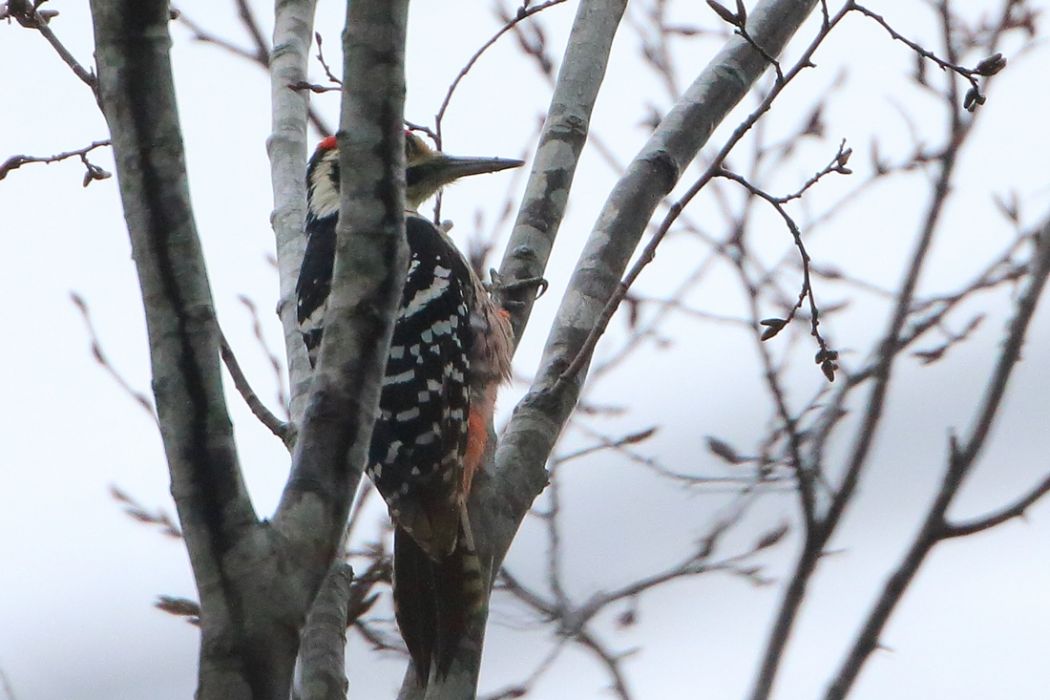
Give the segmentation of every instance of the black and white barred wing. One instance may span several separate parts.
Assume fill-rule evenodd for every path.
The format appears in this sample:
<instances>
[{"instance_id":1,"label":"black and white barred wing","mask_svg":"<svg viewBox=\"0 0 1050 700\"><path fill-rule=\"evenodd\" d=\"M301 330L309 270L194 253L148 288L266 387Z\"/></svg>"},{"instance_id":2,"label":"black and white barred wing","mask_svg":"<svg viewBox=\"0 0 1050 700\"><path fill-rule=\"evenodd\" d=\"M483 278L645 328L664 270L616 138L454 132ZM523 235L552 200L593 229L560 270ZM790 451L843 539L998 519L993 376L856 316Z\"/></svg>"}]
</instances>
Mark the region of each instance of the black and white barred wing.
<instances>
[{"instance_id":1,"label":"black and white barred wing","mask_svg":"<svg viewBox=\"0 0 1050 700\"><path fill-rule=\"evenodd\" d=\"M315 367L324 327L324 318L331 287L335 250L337 216L318 218L311 213L307 220L308 239L303 261L296 287L297 319L306 346L311 367Z\"/></svg>"},{"instance_id":2,"label":"black and white barred wing","mask_svg":"<svg viewBox=\"0 0 1050 700\"><path fill-rule=\"evenodd\" d=\"M472 334L469 311L470 276L462 260L426 220L410 215L405 222L411 256L409 270L393 334L380 401L380 412L373 431L368 472L390 508L394 521L406 530L430 557L445 557L454 549L459 529L462 463L467 441L469 402L467 379Z\"/></svg>"}]
</instances>

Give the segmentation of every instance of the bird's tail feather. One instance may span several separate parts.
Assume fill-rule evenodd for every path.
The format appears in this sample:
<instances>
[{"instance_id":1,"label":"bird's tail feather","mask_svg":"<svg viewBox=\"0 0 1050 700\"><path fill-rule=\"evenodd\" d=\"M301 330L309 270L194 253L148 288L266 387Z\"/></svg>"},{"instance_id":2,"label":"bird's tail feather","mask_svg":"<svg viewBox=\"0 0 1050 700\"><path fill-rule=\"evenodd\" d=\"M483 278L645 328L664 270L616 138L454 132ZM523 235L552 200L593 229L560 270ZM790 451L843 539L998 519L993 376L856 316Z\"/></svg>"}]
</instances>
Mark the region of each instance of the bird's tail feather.
<instances>
[{"instance_id":1,"label":"bird's tail feather","mask_svg":"<svg viewBox=\"0 0 1050 700\"><path fill-rule=\"evenodd\" d=\"M437 561L428 556L409 533L398 527L394 535L394 580L393 593L396 618L414 664L419 682L425 686L433 671L439 679L447 675L461 643L479 615L483 615L485 587L482 580L480 562L470 537L461 531L456 547L450 555Z\"/></svg>"}]
</instances>

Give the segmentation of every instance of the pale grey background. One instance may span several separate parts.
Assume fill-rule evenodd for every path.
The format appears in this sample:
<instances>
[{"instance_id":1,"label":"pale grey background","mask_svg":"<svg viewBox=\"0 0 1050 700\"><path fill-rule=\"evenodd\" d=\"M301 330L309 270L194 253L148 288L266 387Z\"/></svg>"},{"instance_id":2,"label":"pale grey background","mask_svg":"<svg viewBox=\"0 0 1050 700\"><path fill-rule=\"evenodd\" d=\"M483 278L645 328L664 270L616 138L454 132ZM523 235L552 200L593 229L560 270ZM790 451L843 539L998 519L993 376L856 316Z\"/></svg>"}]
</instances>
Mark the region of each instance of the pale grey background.
<instances>
[{"instance_id":1,"label":"pale grey background","mask_svg":"<svg viewBox=\"0 0 1050 700\"><path fill-rule=\"evenodd\" d=\"M0 183L2 261L3 461L0 467L0 665L21 700L192 697L197 641L195 629L150 607L157 593L195 596L182 545L131 522L106 493L114 483L152 507L171 508L160 442L153 424L92 360L83 323L68 297L72 289L88 300L109 358L136 387L148 392L148 365L141 308L115 181L80 188L81 167L72 162L24 167ZM1043 503L1021 522L938 548L891 621L883 640L894 650L873 655L853 696L857 698L1044 698L1050 694L1046 650L1050 644L1050 507ZM964 427L1003 328L1007 291L982 299L991 315L971 342L931 369L904 360L872 468L835 544L845 551L823 563L778 683L779 698L812 698L823 688L888 567L899 556L941 471L948 428ZM279 326L269 313L276 301L275 273L265 258L271 251L269 174L264 145L270 120L267 77L255 66L189 40L186 30L175 26L174 57L197 221L207 254L220 319L263 398L273 404L273 380L236 296L245 294L259 304L271 346L280 348ZM634 409L614 424L626 431L660 422L664 427L644 449L683 469L717 471L722 465L703 449L703 435L716 434L746 448L768 416L749 339L739 330L678 318L667 328L673 347L647 350L593 396ZM739 697L749 685L780 586L757 588L723 576L674 584L641 599L639 625L621 632L603 618L607 641L616 649L640 649L625 666L638 697ZM925 290L964 280L1009 237L988 196L1017 187L1028 223L1050 211L1045 47L1014 60L994 87L944 220ZM945 119L933 99L906 81L913 55L858 16L836 33L812 70L776 105L769 138L789 132L843 66L849 80L829 104L827 141L807 143L770 189L790 191L826 162L843 136L854 146L856 178L868 170L867 145L876 135L889 158L906 158L911 142L902 111L933 143ZM566 473L568 577L578 596L673 561L719 501L686 496L635 467L608 457L579 463ZM40 37L12 25L0 27L4 105L0 112L0 155L55 153L107 136L91 96ZM464 81L444 128L447 148L461 154L518 156L529 142L549 89L508 38L495 47ZM963 495L957 515L972 515L997 507L1046 473L1048 446L1047 356L1050 310L1040 310L993 445ZM875 188L809 243L813 256L888 287L894 284L916 229L915 212L928 197L924 174L916 174ZM427 122L462 63L498 26L484 2L416 0L410 24L408 119ZM591 128L626 161L645 140L643 104L668 105L658 81L639 63L637 38L623 27ZM588 150L548 276L553 289L539 305L519 356L518 372L530 375L568 271L615 175ZM495 610L481 685L490 690L521 679L551 641L515 607ZM231 395L244 468L260 514L271 511L285 475L286 454ZM537 687L536 698L604 697L605 679L590 657L571 648ZM484 216L491 222L512 179L496 175L456 185L444 201L460 240L473 229L475 202L492 201ZM393 697L402 661L367 654L355 640L350 665L353 697ZM848 314L825 326L843 351L862 350L883 321L879 304L860 298ZM62 13L54 28L81 61L91 57L90 21L83 3L51 2ZM701 247L672 240L639 284L652 293L695 259ZM194 20L243 43L232 3L191 1L180 6ZM933 40L937 28L916 3L871 2L911 37ZM764 499L734 541L745 547L759 533L794 514L794 502L787 497ZM691 302L721 314L739 313L741 300L728 275L716 275ZM529 525L508 559L519 575L540 581L543 542ZM719 46L712 41L683 44L678 66L685 82ZM339 3L324 3L318 16L332 62L338 62ZM574 10L572 2L543 17L553 51L559 54ZM791 245L786 232L771 217L760 233L773 260ZM790 537L760 559L780 577L798 542ZM840 179L822 183L810 203L817 213L854 183ZM811 365L793 374L794 398L809 396L823 380ZM681 2L677 13L684 22L714 24L704 4ZM316 101L334 125L339 101L333 95ZM817 287L824 301L841 300L847 291ZM967 0L956 4L976 12L999 3ZM615 346L624 324L617 324L599 354ZM110 155L99 150L92 159L111 170ZM514 388L500 402L507 412L520 389ZM702 203L690 215L705 221Z\"/></svg>"}]
</instances>

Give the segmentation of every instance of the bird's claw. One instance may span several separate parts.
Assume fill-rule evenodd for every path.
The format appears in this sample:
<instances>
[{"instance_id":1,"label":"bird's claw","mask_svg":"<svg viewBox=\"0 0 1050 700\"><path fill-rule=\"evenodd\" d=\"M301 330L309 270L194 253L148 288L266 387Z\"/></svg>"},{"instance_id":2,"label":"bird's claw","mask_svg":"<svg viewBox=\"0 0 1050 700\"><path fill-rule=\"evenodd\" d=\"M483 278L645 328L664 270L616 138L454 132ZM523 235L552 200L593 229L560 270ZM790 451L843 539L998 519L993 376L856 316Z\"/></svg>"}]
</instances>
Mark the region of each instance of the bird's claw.
<instances>
[{"instance_id":1,"label":"bird's claw","mask_svg":"<svg viewBox=\"0 0 1050 700\"><path fill-rule=\"evenodd\" d=\"M533 301L542 297L549 287L549 282L544 278L539 276L516 279L505 282L496 269L490 269L490 275L491 281L485 284L486 289L492 294L499 297L503 306L509 309L520 308L526 305L524 301L507 298L507 293L512 293L533 287L537 289Z\"/></svg>"}]
</instances>

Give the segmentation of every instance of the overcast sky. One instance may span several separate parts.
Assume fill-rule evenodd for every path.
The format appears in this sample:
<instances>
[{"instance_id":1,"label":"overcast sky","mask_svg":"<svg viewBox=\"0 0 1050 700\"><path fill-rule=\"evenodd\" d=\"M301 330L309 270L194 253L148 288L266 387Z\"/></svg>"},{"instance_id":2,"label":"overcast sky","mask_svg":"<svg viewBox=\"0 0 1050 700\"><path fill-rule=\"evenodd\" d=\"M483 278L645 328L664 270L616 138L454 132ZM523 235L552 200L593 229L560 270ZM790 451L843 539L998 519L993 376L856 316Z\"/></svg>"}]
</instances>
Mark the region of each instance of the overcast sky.
<instances>
[{"instance_id":1,"label":"overcast sky","mask_svg":"<svg viewBox=\"0 0 1050 700\"><path fill-rule=\"evenodd\" d=\"M92 358L83 320L69 299L72 291L86 299L108 358L136 390L150 392L143 315L115 180L81 187L82 167L74 161L24 166L0 182L3 258L0 363L4 367L0 480L0 667L20 700L191 697L195 683L197 630L150 607L158 593L196 597L182 544L131 521L107 493L114 484L150 507L174 512L156 426ZM1045 698L1050 679L1045 657L1050 641L1050 506L1043 502L1025 520L937 548L898 610L861 678L854 698ZM885 576L908 542L942 472L947 432L966 428L1009 315L1010 290L986 295L952 320L957 332L975 312L989 315L970 341L930 368L904 358L867 479L812 587L777 687L779 699L812 698L824 688ZM268 343L282 356L269 218L272 204L265 146L270 120L268 79L258 67L198 42L174 25L174 61L194 206L221 323L262 398L275 404L275 378L255 340L241 294L258 305ZM630 408L613 422L589 424L622 432L662 425L640 451L689 473L724 473L725 466L703 449L705 435L717 435L748 451L761 438L769 413L751 340L744 330L679 315L662 330L671 343L647 348L595 391L593 401ZM717 574L680 582L640 598L637 626L617 630L611 613L597 623L611 649L638 650L624 665L636 697L740 697L748 690L785 573L799 544L795 533L756 560L775 583L761 588ZM770 182L771 190L791 192L828 161L843 137L855 148L854 176L820 184L798 215L819 214L870 172L869 146L875 138L890 161L907 157L914 135L935 146L945 120L935 100L907 80L915 58L872 23L855 17L834 34L812 70L777 102L765 138L791 133L843 70L847 76L828 101L825 139L808 141ZM1050 213L1047 52L1041 45L1017 57L1017 37L1004 48L1011 64L992 87L938 235L923 291L951 290L981 267L1012 235L991 199L1015 189L1027 225ZM622 459L601 455L574 463L563 473L568 590L579 598L676 561L710 522L725 497L689 494ZM15 153L43 155L76 148L109 135L91 96L40 37L13 24L1 24L0 161ZM952 513L961 518L995 510L1050 471L1047 352L1050 347L1050 311L1043 303L990 446ZM444 123L446 150L464 155L526 157L549 98L549 86L507 37L488 53L464 81ZM921 171L875 187L814 234L808 248L814 259L886 288L895 285L928 195L928 177ZM429 124L450 80L499 24L483 2L415 0L409 29L407 119ZM639 60L637 34L623 25L591 130L625 163L646 140L648 107L667 109L666 89ZM539 303L516 363L519 375L531 375L568 272L617 174L590 147L580 164L572 201L548 274L553 288ZM554 639L521 609L504 601L494 611L481 682L483 692L523 680ZM259 513L271 513L286 474L287 454L231 394L242 464ZM461 243L475 230L477 210L487 231L509 194L518 201L523 178L504 174L459 183L446 194L443 212ZM886 313L879 299L829 284L817 290L825 304L851 300L849 310L824 324L847 364L861 362ZM536 687L536 698L604 698L608 678L585 651L570 647ZM351 644L351 685L355 697L394 697L403 661L370 653L358 639ZM657 296L689 270L704 250L695 240L673 240L641 280L639 291ZM55 31L82 62L91 62L91 35L86 3L55 1ZM795 518L795 499L765 497L726 546L745 547L767 529ZM178 6L196 22L247 47L232 3L191 0ZM723 316L743 315L740 293L717 271L686 300L692 306ZM871 0L902 32L935 45L936 25L919 3ZM542 581L544 542L536 525L527 523L507 562L525 580ZM678 80L684 88L721 44L710 39L677 43ZM553 54L559 57L576 6L572 1L541 16ZM791 239L776 220L759 218L762 257L772 261L791 249ZM825 381L810 362L791 370L791 397L801 402ZM318 24L336 64L342 8L322 2ZM677 22L717 26L704 2L674 3ZM721 235L710 200L700 200L690 216ZM338 98L334 93L314 100L333 125L337 122ZM625 324L617 321L598 359L615 351ZM990 0L957 0L973 13L1000 5ZM506 391L500 409L508 414L521 387ZM91 159L112 172L112 157L102 148ZM587 442L571 431L559 453ZM803 337L798 353L813 354Z\"/></svg>"}]
</instances>

